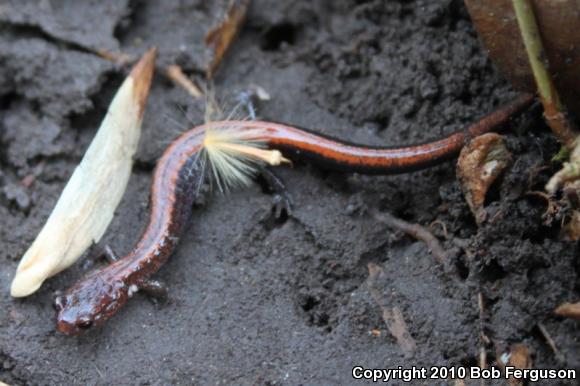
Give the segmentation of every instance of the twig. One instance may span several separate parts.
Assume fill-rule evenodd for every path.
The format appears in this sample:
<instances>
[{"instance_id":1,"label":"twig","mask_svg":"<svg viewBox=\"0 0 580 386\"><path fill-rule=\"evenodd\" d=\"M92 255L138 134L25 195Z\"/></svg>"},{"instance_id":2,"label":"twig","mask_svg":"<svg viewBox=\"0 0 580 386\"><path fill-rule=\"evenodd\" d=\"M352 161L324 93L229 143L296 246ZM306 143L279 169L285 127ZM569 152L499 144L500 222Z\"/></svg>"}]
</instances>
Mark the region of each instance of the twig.
<instances>
[{"instance_id":1,"label":"twig","mask_svg":"<svg viewBox=\"0 0 580 386\"><path fill-rule=\"evenodd\" d=\"M381 213L376 210L371 210L370 213L374 219L385 224L390 227L400 230L413 237L424 242L437 261L445 267L447 266L448 260L447 252L443 248L436 237L424 227L418 224L414 224L410 223L386 213Z\"/></svg>"},{"instance_id":2,"label":"twig","mask_svg":"<svg viewBox=\"0 0 580 386\"><path fill-rule=\"evenodd\" d=\"M489 337L485 334L483 321L485 316L483 295L480 291L478 294L479 324L479 334L480 338L479 357L480 360L479 365L481 369L487 368L487 354L486 345L490 343ZM486 379L482 378L480 384L483 386L485 385L485 380Z\"/></svg>"},{"instance_id":3,"label":"twig","mask_svg":"<svg viewBox=\"0 0 580 386\"><path fill-rule=\"evenodd\" d=\"M379 283L380 279L384 279L384 271L377 265L373 263L369 263L368 266L369 275L367 282L368 289L376 303L382 309L382 316L390 333L395 339L407 356L412 356L416 349L416 343L409 332L402 313L399 308L395 306L391 307L388 306L379 288Z\"/></svg>"},{"instance_id":4,"label":"twig","mask_svg":"<svg viewBox=\"0 0 580 386\"><path fill-rule=\"evenodd\" d=\"M545 327L542 323L538 323L537 325L540 331L546 340L548 344L554 353L556 357L556 358L559 362L564 363L565 361L564 357L562 355L557 347L555 342L550 335Z\"/></svg>"},{"instance_id":5,"label":"twig","mask_svg":"<svg viewBox=\"0 0 580 386\"><path fill-rule=\"evenodd\" d=\"M530 0L512 0L514 9L527 54L544 108L544 113L548 124L559 140L567 147L571 149L574 145L577 135L577 129L568 118L559 96L544 62L547 59L545 53L533 9Z\"/></svg>"},{"instance_id":6,"label":"twig","mask_svg":"<svg viewBox=\"0 0 580 386\"><path fill-rule=\"evenodd\" d=\"M127 54L121 52L117 53L104 50L98 50L94 51L96 55L100 56L100 57L113 63L121 67L127 67L135 62L137 58Z\"/></svg>"},{"instance_id":7,"label":"twig","mask_svg":"<svg viewBox=\"0 0 580 386\"><path fill-rule=\"evenodd\" d=\"M580 302L576 303L565 303L556 308L554 312L556 315L564 317L571 318L578 320L580 320Z\"/></svg>"},{"instance_id":8,"label":"twig","mask_svg":"<svg viewBox=\"0 0 580 386\"><path fill-rule=\"evenodd\" d=\"M204 95L200 88L190 79L185 75L180 66L176 65L168 65L165 72L168 78L178 85L182 87L194 98L199 98Z\"/></svg>"}]
</instances>

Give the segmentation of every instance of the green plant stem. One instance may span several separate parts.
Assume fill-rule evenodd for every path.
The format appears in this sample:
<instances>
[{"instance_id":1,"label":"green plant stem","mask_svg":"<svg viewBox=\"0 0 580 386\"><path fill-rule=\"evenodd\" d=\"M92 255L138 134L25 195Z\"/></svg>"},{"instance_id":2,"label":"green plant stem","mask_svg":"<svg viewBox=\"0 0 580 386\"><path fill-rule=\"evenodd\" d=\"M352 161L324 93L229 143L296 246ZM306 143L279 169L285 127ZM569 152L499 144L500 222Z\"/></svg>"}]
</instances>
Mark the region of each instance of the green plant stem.
<instances>
[{"instance_id":1,"label":"green plant stem","mask_svg":"<svg viewBox=\"0 0 580 386\"><path fill-rule=\"evenodd\" d=\"M558 93L554 85L550 74L545 63L547 61L540 34L532 6L531 0L512 0L513 5L519 27L533 74L544 109L547 122L556 136L567 148L572 149L577 136L577 132L575 127L567 117L564 106L562 104Z\"/></svg>"}]
</instances>

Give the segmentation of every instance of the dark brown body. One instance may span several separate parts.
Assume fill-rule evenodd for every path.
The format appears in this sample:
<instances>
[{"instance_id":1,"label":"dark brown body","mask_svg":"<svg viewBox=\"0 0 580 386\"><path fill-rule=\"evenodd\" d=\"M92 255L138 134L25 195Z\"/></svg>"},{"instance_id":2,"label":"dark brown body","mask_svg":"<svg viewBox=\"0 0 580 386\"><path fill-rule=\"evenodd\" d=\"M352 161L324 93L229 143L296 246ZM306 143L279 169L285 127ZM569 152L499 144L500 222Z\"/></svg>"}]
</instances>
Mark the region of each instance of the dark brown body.
<instances>
[{"instance_id":1,"label":"dark brown body","mask_svg":"<svg viewBox=\"0 0 580 386\"><path fill-rule=\"evenodd\" d=\"M532 96L522 96L503 108L489 115L467 129L453 134L444 139L424 144L395 148L362 146L348 143L283 124L257 121L239 121L213 122L194 128L175 140L160 159L154 175L151 196L152 204L149 225L138 243L131 253L112 264L89 275L56 300L58 331L67 334L78 334L88 327L101 324L120 309L135 290L164 264L172 253L190 215L192 204L198 194L205 175L205 158L201 153L205 130L227 127L232 130L259 132L259 139L271 148L278 149L289 159L304 160L326 168L338 171L372 174L390 174L408 172L432 166L456 155L470 138L490 131L507 122L511 116L525 108L532 100Z\"/></svg>"}]
</instances>

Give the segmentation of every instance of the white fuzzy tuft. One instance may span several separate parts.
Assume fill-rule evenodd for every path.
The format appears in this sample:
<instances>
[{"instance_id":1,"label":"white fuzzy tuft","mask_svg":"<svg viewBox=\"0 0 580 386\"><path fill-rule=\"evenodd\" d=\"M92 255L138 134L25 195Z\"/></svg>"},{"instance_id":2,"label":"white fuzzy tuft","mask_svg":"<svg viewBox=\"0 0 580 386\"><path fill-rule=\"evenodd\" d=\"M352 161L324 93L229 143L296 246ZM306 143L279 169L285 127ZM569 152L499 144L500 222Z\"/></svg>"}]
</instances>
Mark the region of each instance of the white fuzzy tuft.
<instances>
[{"instance_id":1,"label":"white fuzzy tuft","mask_svg":"<svg viewBox=\"0 0 580 386\"><path fill-rule=\"evenodd\" d=\"M220 191L225 192L231 188L249 185L260 164L279 165L284 162L290 162L277 150L270 150L266 149L263 142L261 129L241 130L224 126L225 127L208 129L205 134L204 145L204 151L207 156L212 174Z\"/></svg>"}]
</instances>

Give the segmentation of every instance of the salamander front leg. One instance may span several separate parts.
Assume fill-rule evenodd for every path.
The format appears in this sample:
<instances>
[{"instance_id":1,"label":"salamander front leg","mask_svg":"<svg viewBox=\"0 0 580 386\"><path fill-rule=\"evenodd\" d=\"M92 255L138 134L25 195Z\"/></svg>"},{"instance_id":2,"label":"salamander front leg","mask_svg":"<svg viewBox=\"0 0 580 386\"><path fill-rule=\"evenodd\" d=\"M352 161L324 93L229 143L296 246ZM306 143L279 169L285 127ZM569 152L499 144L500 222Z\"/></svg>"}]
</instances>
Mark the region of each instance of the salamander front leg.
<instances>
[{"instance_id":1,"label":"salamander front leg","mask_svg":"<svg viewBox=\"0 0 580 386\"><path fill-rule=\"evenodd\" d=\"M87 258L83 264L83 269L88 269L92 268L95 262L104 257L108 263L112 263L118 260L118 257L111 247L107 244L96 243L92 245L88 253Z\"/></svg>"},{"instance_id":2,"label":"salamander front leg","mask_svg":"<svg viewBox=\"0 0 580 386\"><path fill-rule=\"evenodd\" d=\"M104 256L106 260L110 263L112 263L118 260L119 259L117 255L110 246L111 245L105 244L103 248L101 256Z\"/></svg>"},{"instance_id":3,"label":"salamander front leg","mask_svg":"<svg viewBox=\"0 0 580 386\"><path fill-rule=\"evenodd\" d=\"M266 166L259 166L259 179L265 189L273 193L273 210L276 218L281 218L284 212L289 217L292 213L293 200L283 180L270 168ZM253 121L256 120L256 114L255 101L269 100L270 96L260 87L254 86L243 92L238 95L238 102L246 107L249 119Z\"/></svg>"},{"instance_id":4,"label":"salamander front leg","mask_svg":"<svg viewBox=\"0 0 580 386\"><path fill-rule=\"evenodd\" d=\"M259 166L259 176L262 183L265 188L273 193L273 210L276 218L280 218L284 212L289 216L292 214L293 200L283 180L268 167L264 166Z\"/></svg>"},{"instance_id":5,"label":"salamander front leg","mask_svg":"<svg viewBox=\"0 0 580 386\"><path fill-rule=\"evenodd\" d=\"M166 301L168 297L168 293L167 289L165 285L159 281L150 279L148 280L144 280L140 281L137 285L138 289L142 291L150 297L156 303L160 302L162 303Z\"/></svg>"},{"instance_id":6,"label":"salamander front leg","mask_svg":"<svg viewBox=\"0 0 580 386\"><path fill-rule=\"evenodd\" d=\"M255 121L257 119L256 108L256 104L261 101L265 101L270 100L270 95L262 88L258 86L254 85L243 91L238 94L237 99L239 105L245 106L247 111L249 120Z\"/></svg>"}]
</instances>

